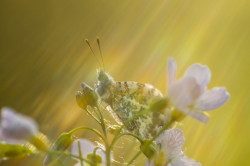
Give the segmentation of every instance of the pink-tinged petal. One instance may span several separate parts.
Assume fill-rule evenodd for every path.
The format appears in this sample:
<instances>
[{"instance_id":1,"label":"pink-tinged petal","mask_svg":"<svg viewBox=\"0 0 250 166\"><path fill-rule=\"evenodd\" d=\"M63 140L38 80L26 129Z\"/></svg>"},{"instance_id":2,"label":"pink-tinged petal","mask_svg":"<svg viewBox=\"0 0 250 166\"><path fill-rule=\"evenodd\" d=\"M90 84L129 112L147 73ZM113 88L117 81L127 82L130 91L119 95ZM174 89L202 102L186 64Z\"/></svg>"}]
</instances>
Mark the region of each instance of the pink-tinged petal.
<instances>
[{"instance_id":1,"label":"pink-tinged petal","mask_svg":"<svg viewBox=\"0 0 250 166\"><path fill-rule=\"evenodd\" d=\"M194 77L196 79L197 83L201 85L203 88L204 90L206 86L207 86L210 81L211 77L211 73L209 68L207 67L209 66L202 65L198 63L192 65L186 70L185 75L185 77Z\"/></svg>"},{"instance_id":2,"label":"pink-tinged petal","mask_svg":"<svg viewBox=\"0 0 250 166\"><path fill-rule=\"evenodd\" d=\"M194 103L196 99L200 96L202 92L202 88L200 86L193 77L186 77L174 82L169 88L168 93L169 97L171 100L174 106L175 106L180 110L184 109L185 108Z\"/></svg>"},{"instance_id":3,"label":"pink-tinged petal","mask_svg":"<svg viewBox=\"0 0 250 166\"><path fill-rule=\"evenodd\" d=\"M96 147L91 141L84 139L79 139L75 140L72 144L72 148L71 153L74 155L79 156L79 153L78 142L80 143L80 147L83 159L84 158L86 158L88 154L92 154L94 150ZM105 163L105 161L106 161L104 152L100 150L99 151L98 149L96 154L97 154L102 158L102 162Z\"/></svg>"},{"instance_id":4,"label":"pink-tinged petal","mask_svg":"<svg viewBox=\"0 0 250 166\"><path fill-rule=\"evenodd\" d=\"M36 123L34 120L28 117L15 112L13 109L7 107L3 107L2 109L1 118L1 132L0 130L2 136L6 142L12 143L16 143L26 141L32 136L33 136L39 133L37 124Z\"/></svg>"},{"instance_id":5,"label":"pink-tinged petal","mask_svg":"<svg viewBox=\"0 0 250 166\"><path fill-rule=\"evenodd\" d=\"M226 90L224 87L217 87L210 90L205 91L205 93L204 93L200 96L196 102L196 107L197 109L206 111L215 109L220 107L225 104L228 100L230 96L230 95Z\"/></svg>"},{"instance_id":6,"label":"pink-tinged petal","mask_svg":"<svg viewBox=\"0 0 250 166\"><path fill-rule=\"evenodd\" d=\"M168 166L201 166L201 165L200 163L195 161L195 160L189 158L183 155L182 155L180 156L179 156L172 160Z\"/></svg>"},{"instance_id":7,"label":"pink-tinged petal","mask_svg":"<svg viewBox=\"0 0 250 166\"><path fill-rule=\"evenodd\" d=\"M198 120L203 123L208 123L209 117L209 115L204 112L194 110L187 108L185 109L183 109L182 112L189 116L193 117L194 119Z\"/></svg>"},{"instance_id":8,"label":"pink-tinged petal","mask_svg":"<svg viewBox=\"0 0 250 166\"><path fill-rule=\"evenodd\" d=\"M176 74L177 66L175 60L172 58L168 58L167 71L168 75L167 77L168 81L167 79L168 83L168 87L174 82L176 78Z\"/></svg>"},{"instance_id":9,"label":"pink-tinged petal","mask_svg":"<svg viewBox=\"0 0 250 166\"><path fill-rule=\"evenodd\" d=\"M170 159L171 159L177 156L183 152L181 152L185 141L183 134L183 132L179 129L168 129L170 130L165 130L157 139L157 143L159 144L161 148L160 151L164 152L165 153L167 158Z\"/></svg>"}]
</instances>

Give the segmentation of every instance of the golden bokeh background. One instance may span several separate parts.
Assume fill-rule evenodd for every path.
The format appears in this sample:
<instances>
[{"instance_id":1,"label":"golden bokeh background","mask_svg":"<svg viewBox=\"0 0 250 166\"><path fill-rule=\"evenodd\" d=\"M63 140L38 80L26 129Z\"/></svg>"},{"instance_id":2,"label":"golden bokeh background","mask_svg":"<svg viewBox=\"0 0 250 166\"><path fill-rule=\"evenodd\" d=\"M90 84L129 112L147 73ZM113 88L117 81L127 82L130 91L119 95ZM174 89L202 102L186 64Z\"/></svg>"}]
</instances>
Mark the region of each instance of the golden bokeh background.
<instances>
[{"instance_id":1,"label":"golden bokeh background","mask_svg":"<svg viewBox=\"0 0 250 166\"><path fill-rule=\"evenodd\" d=\"M190 118L185 119L181 127L184 131L186 139L185 151L188 156L194 158L205 166L224 166L249 165L248 158L250 154L250 57L250 0L156 0L152 1L138 0L39 0L11 0L0 0L0 7L0 106L9 106L36 119L42 132L46 133L51 140L55 139L59 133L80 125L87 125L94 126L94 122L76 105L74 93L80 89L80 82L84 81L92 86L96 80L96 70L99 66L96 59L83 41L87 37L97 54L98 47L95 41L96 37L100 36L106 70L117 80L121 81L128 80L152 84L162 91L166 92L166 59L170 56L175 58L178 64L178 76L182 75L186 68L193 63L198 62L208 65L212 72L212 80L209 88L216 86L225 86L231 94L229 102L221 108L210 113L211 119L207 125L202 124ZM27 158L11 161L3 161L0 166L42 165L42 157L33 156ZM124 152L127 156L132 149L128 149L128 153ZM88 132L82 135L88 136ZM136 165L141 165L138 161Z\"/></svg>"}]
</instances>

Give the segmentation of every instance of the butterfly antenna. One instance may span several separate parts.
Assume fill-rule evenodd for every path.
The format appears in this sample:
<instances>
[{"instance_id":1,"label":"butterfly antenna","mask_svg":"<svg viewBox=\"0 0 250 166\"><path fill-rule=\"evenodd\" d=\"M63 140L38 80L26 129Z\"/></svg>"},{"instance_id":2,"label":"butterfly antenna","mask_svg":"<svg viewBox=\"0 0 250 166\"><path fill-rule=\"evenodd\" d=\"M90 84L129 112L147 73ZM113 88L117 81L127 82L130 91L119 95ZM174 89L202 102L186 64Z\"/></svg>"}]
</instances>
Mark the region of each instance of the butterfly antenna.
<instances>
[{"instance_id":1,"label":"butterfly antenna","mask_svg":"<svg viewBox=\"0 0 250 166\"><path fill-rule=\"evenodd\" d=\"M97 42L99 49L100 54L102 62L103 68L106 68L104 66L104 62L102 53L101 48L100 40L101 39L97 38Z\"/></svg>"},{"instance_id":2,"label":"butterfly antenna","mask_svg":"<svg viewBox=\"0 0 250 166\"><path fill-rule=\"evenodd\" d=\"M89 47L91 51L96 59L100 67L101 66L102 66L94 52L88 40L89 39L85 39L85 41Z\"/></svg>"}]
</instances>

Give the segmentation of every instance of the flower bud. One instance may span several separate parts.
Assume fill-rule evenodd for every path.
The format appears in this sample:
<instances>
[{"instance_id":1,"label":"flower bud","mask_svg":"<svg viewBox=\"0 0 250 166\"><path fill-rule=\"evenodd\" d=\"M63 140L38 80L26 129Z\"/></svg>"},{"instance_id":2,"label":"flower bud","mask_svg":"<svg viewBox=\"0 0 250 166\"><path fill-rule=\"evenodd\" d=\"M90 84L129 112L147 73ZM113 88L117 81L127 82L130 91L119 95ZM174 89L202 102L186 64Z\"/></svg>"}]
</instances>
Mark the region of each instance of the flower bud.
<instances>
[{"instance_id":1,"label":"flower bud","mask_svg":"<svg viewBox=\"0 0 250 166\"><path fill-rule=\"evenodd\" d=\"M164 112L167 107L169 103L169 102L168 98L164 97L160 98L156 98L155 100L153 100L149 106L149 110L159 112L164 113Z\"/></svg>"},{"instance_id":2,"label":"flower bud","mask_svg":"<svg viewBox=\"0 0 250 166\"><path fill-rule=\"evenodd\" d=\"M141 144L140 149L144 154L147 158L152 158L156 152L156 146L152 141L148 140L144 140Z\"/></svg>"},{"instance_id":3,"label":"flower bud","mask_svg":"<svg viewBox=\"0 0 250 166\"><path fill-rule=\"evenodd\" d=\"M46 156L44 160L44 165L47 165L53 161L53 159L58 159L56 158L60 157L60 154L53 153L53 151L63 151L67 149L72 143L73 141L72 134L70 133L62 133L56 140L52 146L50 150L51 153Z\"/></svg>"},{"instance_id":4,"label":"flower bud","mask_svg":"<svg viewBox=\"0 0 250 166\"><path fill-rule=\"evenodd\" d=\"M76 99L77 103L81 108L86 109L88 105L92 107L93 107L97 106L98 98L98 97L94 90L87 85L88 84L82 83L81 85L83 89L82 92L78 91L76 93Z\"/></svg>"},{"instance_id":5,"label":"flower bud","mask_svg":"<svg viewBox=\"0 0 250 166\"><path fill-rule=\"evenodd\" d=\"M0 146L0 158L6 159L18 157L27 156L31 154L36 153L35 148L34 148L31 146L26 146L19 144L9 144L1 143Z\"/></svg>"},{"instance_id":6,"label":"flower bud","mask_svg":"<svg viewBox=\"0 0 250 166\"><path fill-rule=\"evenodd\" d=\"M100 156L96 154L88 154L87 157L87 159L91 161L94 166L98 166L101 165L102 161L102 160L101 156Z\"/></svg>"}]
</instances>

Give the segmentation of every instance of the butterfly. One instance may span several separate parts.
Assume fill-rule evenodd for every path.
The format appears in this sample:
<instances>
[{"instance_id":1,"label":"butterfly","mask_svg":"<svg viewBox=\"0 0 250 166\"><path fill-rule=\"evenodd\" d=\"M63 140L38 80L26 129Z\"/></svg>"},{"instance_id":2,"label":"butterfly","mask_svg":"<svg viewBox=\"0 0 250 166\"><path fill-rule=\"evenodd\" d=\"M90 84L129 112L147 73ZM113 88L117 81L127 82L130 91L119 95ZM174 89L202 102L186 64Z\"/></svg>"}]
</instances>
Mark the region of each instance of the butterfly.
<instances>
[{"instance_id":1,"label":"butterfly","mask_svg":"<svg viewBox=\"0 0 250 166\"><path fill-rule=\"evenodd\" d=\"M154 137L161 128L169 119L167 115L166 111L159 111L153 110L146 112L146 110L149 110L151 105L156 99L163 98L163 94L156 88L149 84L141 83L130 81L125 81L121 82L115 81L111 75L107 73L104 69L99 69L97 73L97 82L94 90L98 97L101 101L101 103L106 103L110 108L112 113L118 118L120 122L124 124L125 128L130 132L134 134L139 136L144 139L149 139ZM87 39L86 41L92 52L95 57L95 54ZM99 39L96 40L98 44L101 56L102 58Z\"/></svg>"},{"instance_id":2,"label":"butterfly","mask_svg":"<svg viewBox=\"0 0 250 166\"><path fill-rule=\"evenodd\" d=\"M138 116L130 121L128 120L139 113L149 109L151 103L155 100L159 98L163 98L163 94L157 89L151 85L147 84L130 81L118 82L114 80L112 76L111 76L101 68L98 72L98 81L95 87L95 90L101 100L109 105L114 113L115 113L121 122L129 122L124 124L126 129L130 132L139 136L145 139L149 139L153 137L160 129L164 125L168 119L164 112L154 111L154 110Z\"/></svg>"}]
</instances>

